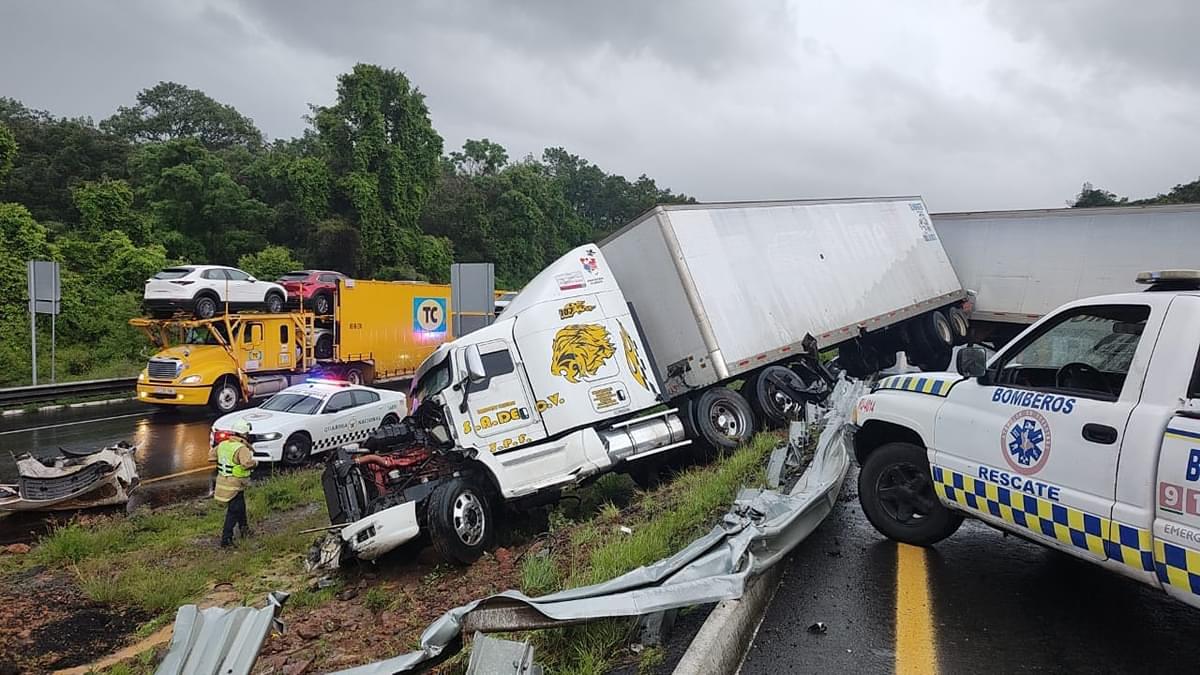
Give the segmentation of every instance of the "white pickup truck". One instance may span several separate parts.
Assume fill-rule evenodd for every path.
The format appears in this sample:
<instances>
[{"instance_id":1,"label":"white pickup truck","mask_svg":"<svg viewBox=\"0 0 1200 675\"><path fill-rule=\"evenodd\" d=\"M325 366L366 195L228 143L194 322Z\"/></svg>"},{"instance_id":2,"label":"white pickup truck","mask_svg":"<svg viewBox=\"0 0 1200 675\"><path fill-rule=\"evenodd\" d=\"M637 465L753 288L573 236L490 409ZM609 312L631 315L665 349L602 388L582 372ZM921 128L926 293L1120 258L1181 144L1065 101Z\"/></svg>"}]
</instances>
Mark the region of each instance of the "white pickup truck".
<instances>
[{"instance_id":1,"label":"white pickup truck","mask_svg":"<svg viewBox=\"0 0 1200 675\"><path fill-rule=\"evenodd\" d=\"M926 373L885 378L856 405L855 451L860 464L859 491L864 512L877 530L893 540L928 546L954 533L965 515L1152 585L1193 607L1200 604L1200 270L1138 274L1148 291L1086 298L1064 305L1026 329L988 361L979 347L964 348L958 355L958 373Z\"/></svg>"}]
</instances>

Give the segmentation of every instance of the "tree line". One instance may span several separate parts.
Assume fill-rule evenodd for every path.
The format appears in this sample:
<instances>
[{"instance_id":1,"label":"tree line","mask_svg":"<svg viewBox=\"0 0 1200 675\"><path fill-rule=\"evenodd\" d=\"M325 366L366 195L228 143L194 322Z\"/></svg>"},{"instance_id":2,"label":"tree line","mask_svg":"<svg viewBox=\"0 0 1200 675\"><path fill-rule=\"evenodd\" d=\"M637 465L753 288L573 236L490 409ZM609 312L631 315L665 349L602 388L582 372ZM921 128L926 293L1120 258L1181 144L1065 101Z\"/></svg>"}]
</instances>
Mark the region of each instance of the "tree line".
<instances>
[{"instance_id":1,"label":"tree line","mask_svg":"<svg viewBox=\"0 0 1200 675\"><path fill-rule=\"evenodd\" d=\"M333 268L361 278L448 281L451 262L495 262L498 286L515 289L569 248L604 236L655 204L693 201L642 176L629 181L559 147L514 161L500 144L478 138L447 154L419 89L400 71L362 63L337 78L335 103L310 107L307 130L298 138L268 140L249 117L195 89L167 81L144 90L106 119L64 118L0 97L0 385L29 382L29 321L26 306L25 260L58 260L62 267L63 309L59 319L59 372L71 377L98 377L132 373L146 357L144 343L126 321L139 313L143 282L157 270L175 263L235 264L265 279L295 268Z\"/></svg>"}]
</instances>

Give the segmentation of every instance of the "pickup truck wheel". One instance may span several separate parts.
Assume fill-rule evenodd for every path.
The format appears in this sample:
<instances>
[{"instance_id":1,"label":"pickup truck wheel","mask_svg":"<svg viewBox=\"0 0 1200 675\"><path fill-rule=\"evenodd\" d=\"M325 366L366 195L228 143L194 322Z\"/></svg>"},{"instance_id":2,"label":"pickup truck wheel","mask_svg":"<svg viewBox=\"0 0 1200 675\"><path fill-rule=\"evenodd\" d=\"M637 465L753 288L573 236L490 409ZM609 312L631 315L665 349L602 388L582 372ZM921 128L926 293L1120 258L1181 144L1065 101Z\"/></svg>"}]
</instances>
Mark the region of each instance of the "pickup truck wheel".
<instances>
[{"instance_id":1,"label":"pickup truck wheel","mask_svg":"<svg viewBox=\"0 0 1200 675\"><path fill-rule=\"evenodd\" d=\"M890 539L918 546L929 546L953 534L962 523L962 516L946 508L938 499L934 491L925 449L910 443L896 442L883 445L868 456L859 474L859 494L864 513L875 528Z\"/></svg>"},{"instance_id":2,"label":"pickup truck wheel","mask_svg":"<svg viewBox=\"0 0 1200 675\"><path fill-rule=\"evenodd\" d=\"M739 393L724 387L712 387L701 393L695 400L692 410L697 431L703 440L718 450L732 450L749 441L755 430L754 413L746 399Z\"/></svg>"},{"instance_id":3,"label":"pickup truck wheel","mask_svg":"<svg viewBox=\"0 0 1200 675\"><path fill-rule=\"evenodd\" d=\"M273 293L268 293L265 299L265 305L268 313L276 314L282 312L284 307L284 299L280 294L272 292Z\"/></svg>"},{"instance_id":4,"label":"pickup truck wheel","mask_svg":"<svg viewBox=\"0 0 1200 675\"><path fill-rule=\"evenodd\" d=\"M194 316L198 319L210 319L216 314L218 307L217 299L210 295L204 295L195 299L194 303L193 312Z\"/></svg>"},{"instance_id":5,"label":"pickup truck wheel","mask_svg":"<svg viewBox=\"0 0 1200 675\"><path fill-rule=\"evenodd\" d=\"M299 466L309 459L312 449L312 442L308 435L303 433L295 433L288 437L283 446L281 459L284 464L290 466Z\"/></svg>"},{"instance_id":6,"label":"pickup truck wheel","mask_svg":"<svg viewBox=\"0 0 1200 675\"><path fill-rule=\"evenodd\" d=\"M476 482L462 477L453 477L436 487L428 499L428 519L432 541L436 550L449 561L460 564L469 565L478 559L491 542L495 528L491 498Z\"/></svg>"},{"instance_id":7,"label":"pickup truck wheel","mask_svg":"<svg viewBox=\"0 0 1200 675\"><path fill-rule=\"evenodd\" d=\"M312 302L313 310L316 315L327 315L332 313L332 301L330 295L327 293L318 293L313 298Z\"/></svg>"},{"instance_id":8,"label":"pickup truck wheel","mask_svg":"<svg viewBox=\"0 0 1200 675\"><path fill-rule=\"evenodd\" d=\"M750 404L758 421L771 428L780 428L790 421L800 419L804 416L805 401L792 399L778 386L777 381L786 382L792 389L803 390L808 385L799 375L790 369L782 366L768 366L762 370L742 387L750 397Z\"/></svg>"},{"instance_id":9,"label":"pickup truck wheel","mask_svg":"<svg viewBox=\"0 0 1200 675\"><path fill-rule=\"evenodd\" d=\"M325 360L333 358L333 335L330 333L320 333L314 346L314 357L319 360Z\"/></svg>"},{"instance_id":10,"label":"pickup truck wheel","mask_svg":"<svg viewBox=\"0 0 1200 675\"><path fill-rule=\"evenodd\" d=\"M235 380L230 377L225 377L214 385L213 389L210 395L209 405L216 412L222 414L226 414L233 411L237 406L241 398L241 393Z\"/></svg>"}]
</instances>

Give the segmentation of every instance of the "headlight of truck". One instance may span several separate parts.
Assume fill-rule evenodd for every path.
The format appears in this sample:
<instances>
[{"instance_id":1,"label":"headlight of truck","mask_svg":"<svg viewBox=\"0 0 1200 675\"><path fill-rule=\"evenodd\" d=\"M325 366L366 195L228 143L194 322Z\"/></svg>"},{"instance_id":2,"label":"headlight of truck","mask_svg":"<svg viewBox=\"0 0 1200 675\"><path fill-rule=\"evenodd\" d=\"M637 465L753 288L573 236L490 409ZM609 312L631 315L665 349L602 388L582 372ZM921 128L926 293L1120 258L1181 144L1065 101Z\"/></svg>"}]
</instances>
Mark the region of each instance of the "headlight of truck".
<instances>
[{"instance_id":1,"label":"headlight of truck","mask_svg":"<svg viewBox=\"0 0 1200 675\"><path fill-rule=\"evenodd\" d=\"M255 435L256 440L265 441L272 441L280 439L283 435L279 432L268 432L270 433L258 434Z\"/></svg>"},{"instance_id":2,"label":"headlight of truck","mask_svg":"<svg viewBox=\"0 0 1200 675\"><path fill-rule=\"evenodd\" d=\"M138 374L138 380L139 382L147 380L146 379L146 373L147 372L143 371Z\"/></svg>"},{"instance_id":3,"label":"headlight of truck","mask_svg":"<svg viewBox=\"0 0 1200 675\"><path fill-rule=\"evenodd\" d=\"M200 375L191 375L184 378L179 382L183 385L195 384L199 383L202 379Z\"/></svg>"}]
</instances>

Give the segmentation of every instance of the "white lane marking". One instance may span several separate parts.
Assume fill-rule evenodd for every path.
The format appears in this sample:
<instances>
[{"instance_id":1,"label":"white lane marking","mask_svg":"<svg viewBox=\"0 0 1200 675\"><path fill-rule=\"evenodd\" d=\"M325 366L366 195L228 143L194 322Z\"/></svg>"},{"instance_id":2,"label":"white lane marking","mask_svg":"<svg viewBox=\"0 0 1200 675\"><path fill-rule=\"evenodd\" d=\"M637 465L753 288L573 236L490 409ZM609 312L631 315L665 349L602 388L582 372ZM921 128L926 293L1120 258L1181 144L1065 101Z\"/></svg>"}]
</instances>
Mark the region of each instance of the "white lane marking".
<instances>
[{"instance_id":1,"label":"white lane marking","mask_svg":"<svg viewBox=\"0 0 1200 675\"><path fill-rule=\"evenodd\" d=\"M81 424L88 424L138 416L147 416L146 412L139 412L90 420L82 420L29 428L18 429L0 432L0 435L29 432L56 428Z\"/></svg>"}]
</instances>

